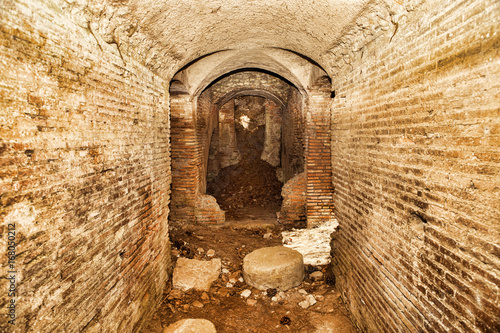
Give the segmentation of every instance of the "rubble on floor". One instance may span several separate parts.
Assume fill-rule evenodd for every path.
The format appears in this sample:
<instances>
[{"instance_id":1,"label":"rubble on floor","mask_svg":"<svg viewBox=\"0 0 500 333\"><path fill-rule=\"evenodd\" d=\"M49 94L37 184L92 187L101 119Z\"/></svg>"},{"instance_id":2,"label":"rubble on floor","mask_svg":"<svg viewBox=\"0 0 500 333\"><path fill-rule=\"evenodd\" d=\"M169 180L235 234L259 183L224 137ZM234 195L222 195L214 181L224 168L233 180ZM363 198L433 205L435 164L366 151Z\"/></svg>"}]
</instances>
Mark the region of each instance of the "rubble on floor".
<instances>
[{"instance_id":1,"label":"rubble on floor","mask_svg":"<svg viewBox=\"0 0 500 333\"><path fill-rule=\"evenodd\" d=\"M141 333L162 333L165 328L181 319L192 318L206 319L211 321L219 333L249 332L262 333L268 332L279 333L289 332L306 333L320 333L327 332L350 333L356 332L350 321L340 295L326 280L330 273L326 266L306 266L304 279L301 284L286 291L282 291L272 288L261 290L247 285L243 278L243 257L259 248L277 246L281 244L281 229L246 229L224 228L211 229L204 227L191 226L187 228L178 228L171 231L174 259L181 260L181 255L189 253L190 257L202 261L217 259L221 261L220 275L207 291L190 289L186 291L173 289L170 283L164 292L164 298L148 327ZM213 257L207 257L208 249L216 249ZM264 238L264 234L272 233L270 237ZM323 323L328 323L327 330Z\"/></svg>"}]
</instances>

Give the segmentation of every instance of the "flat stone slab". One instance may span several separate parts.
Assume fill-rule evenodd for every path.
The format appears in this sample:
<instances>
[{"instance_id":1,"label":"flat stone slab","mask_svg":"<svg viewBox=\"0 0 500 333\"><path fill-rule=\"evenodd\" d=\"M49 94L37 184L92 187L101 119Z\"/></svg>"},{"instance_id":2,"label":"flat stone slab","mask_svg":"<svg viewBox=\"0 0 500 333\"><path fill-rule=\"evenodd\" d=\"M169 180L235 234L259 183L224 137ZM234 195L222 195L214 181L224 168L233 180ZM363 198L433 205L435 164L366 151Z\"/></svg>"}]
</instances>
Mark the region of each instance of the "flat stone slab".
<instances>
[{"instance_id":1,"label":"flat stone slab","mask_svg":"<svg viewBox=\"0 0 500 333\"><path fill-rule=\"evenodd\" d=\"M172 324L163 330L163 333L216 333L216 330L214 324L208 320L204 319L183 319Z\"/></svg>"},{"instance_id":2,"label":"flat stone slab","mask_svg":"<svg viewBox=\"0 0 500 333\"><path fill-rule=\"evenodd\" d=\"M280 246L257 249L243 258L243 275L246 283L260 290L266 290L270 288L274 288L285 291L302 283L304 276L304 267L302 254L292 249Z\"/></svg>"},{"instance_id":3,"label":"flat stone slab","mask_svg":"<svg viewBox=\"0 0 500 333\"><path fill-rule=\"evenodd\" d=\"M183 291L187 291L191 289L202 291L209 291L211 285L219 276L221 272L221 259L213 259L209 261L205 261L183 258L179 258L173 272L173 276L172 281L174 289L178 289Z\"/></svg>"}]
</instances>

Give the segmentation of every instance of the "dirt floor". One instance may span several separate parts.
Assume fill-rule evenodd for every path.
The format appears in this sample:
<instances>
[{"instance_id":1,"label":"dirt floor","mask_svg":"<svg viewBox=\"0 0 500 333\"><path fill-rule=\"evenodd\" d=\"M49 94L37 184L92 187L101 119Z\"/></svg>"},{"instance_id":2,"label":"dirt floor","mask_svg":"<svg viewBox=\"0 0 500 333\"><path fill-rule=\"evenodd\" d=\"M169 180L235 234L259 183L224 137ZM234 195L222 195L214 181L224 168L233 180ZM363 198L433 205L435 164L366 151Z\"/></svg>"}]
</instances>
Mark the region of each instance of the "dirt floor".
<instances>
[{"instance_id":1,"label":"dirt floor","mask_svg":"<svg viewBox=\"0 0 500 333\"><path fill-rule=\"evenodd\" d=\"M171 225L171 235L174 263L178 256L203 260L219 257L222 261L223 272L208 292L190 291L185 293L171 288L171 280L167 285L162 303L158 308L151 323L142 333L159 333L166 327L180 319L191 318L203 318L212 321L219 333L262 332L319 332L356 333L349 319L347 311L338 292L334 290L334 278L325 267L316 267L308 266L306 270L306 278L302 285L280 294L276 290L260 291L245 284L242 278L242 261L245 255L259 248L280 245L282 226L274 226L271 219L268 223L258 222L248 223L251 219L246 222L242 221L232 223L223 227L189 226ZM307 295L313 295L317 303L305 309L298 304L306 299ZM308 275L318 269L324 273L323 281L313 282ZM244 289L250 289L253 293L246 299L240 295ZM216 253L210 257L206 253L213 249Z\"/></svg>"}]
</instances>

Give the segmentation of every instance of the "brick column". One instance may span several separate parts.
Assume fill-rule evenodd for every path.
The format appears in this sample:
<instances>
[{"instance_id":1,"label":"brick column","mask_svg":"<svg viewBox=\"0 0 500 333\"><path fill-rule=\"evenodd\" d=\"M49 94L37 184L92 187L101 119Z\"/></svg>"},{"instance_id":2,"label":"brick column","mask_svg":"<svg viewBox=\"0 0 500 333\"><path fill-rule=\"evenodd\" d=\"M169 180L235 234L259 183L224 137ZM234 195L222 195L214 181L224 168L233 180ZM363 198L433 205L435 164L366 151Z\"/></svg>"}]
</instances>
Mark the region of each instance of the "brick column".
<instances>
[{"instance_id":1,"label":"brick column","mask_svg":"<svg viewBox=\"0 0 500 333\"><path fill-rule=\"evenodd\" d=\"M195 111L192 102L189 101L189 95L185 94L176 94L171 96L170 108L171 112L171 148L172 170L172 184L171 217L174 220L182 220L183 222L192 223L195 221L195 209L197 189L198 169L197 162L198 148L195 124Z\"/></svg>"},{"instance_id":2,"label":"brick column","mask_svg":"<svg viewBox=\"0 0 500 333\"><path fill-rule=\"evenodd\" d=\"M308 100L308 109L306 119L306 152L305 156L306 164L306 175L307 179L306 196L307 220L308 227L312 227L322 222L330 219L333 214L333 191L332 178L331 155L330 126L330 118L328 106L330 97L330 90L328 84L324 84L312 88Z\"/></svg>"}]
</instances>

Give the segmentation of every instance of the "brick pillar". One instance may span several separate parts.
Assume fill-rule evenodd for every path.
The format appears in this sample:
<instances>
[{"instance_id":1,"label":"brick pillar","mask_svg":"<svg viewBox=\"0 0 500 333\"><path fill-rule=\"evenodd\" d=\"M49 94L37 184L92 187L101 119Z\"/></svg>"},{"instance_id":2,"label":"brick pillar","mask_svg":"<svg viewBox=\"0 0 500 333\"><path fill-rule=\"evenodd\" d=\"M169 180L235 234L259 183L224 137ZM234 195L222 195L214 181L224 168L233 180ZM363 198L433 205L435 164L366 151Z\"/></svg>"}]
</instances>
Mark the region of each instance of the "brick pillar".
<instances>
[{"instance_id":1,"label":"brick pillar","mask_svg":"<svg viewBox=\"0 0 500 333\"><path fill-rule=\"evenodd\" d=\"M198 169L197 162L198 148L195 124L195 112L193 103L189 101L189 95L185 94L172 94L170 103L171 117L171 148L172 172L171 219L191 223L195 222L195 212L196 198L198 183Z\"/></svg>"},{"instance_id":2,"label":"brick pillar","mask_svg":"<svg viewBox=\"0 0 500 333\"><path fill-rule=\"evenodd\" d=\"M306 152L305 156L306 164L306 175L307 179L306 196L307 222L308 227L312 227L317 225L323 221L329 220L333 214L333 192L331 158L330 123L330 118L328 106L330 98L330 90L328 84L322 84L312 88L308 100L308 109L306 119Z\"/></svg>"}]
</instances>

